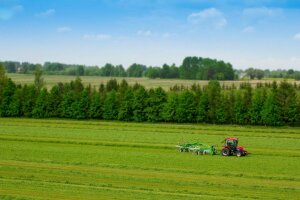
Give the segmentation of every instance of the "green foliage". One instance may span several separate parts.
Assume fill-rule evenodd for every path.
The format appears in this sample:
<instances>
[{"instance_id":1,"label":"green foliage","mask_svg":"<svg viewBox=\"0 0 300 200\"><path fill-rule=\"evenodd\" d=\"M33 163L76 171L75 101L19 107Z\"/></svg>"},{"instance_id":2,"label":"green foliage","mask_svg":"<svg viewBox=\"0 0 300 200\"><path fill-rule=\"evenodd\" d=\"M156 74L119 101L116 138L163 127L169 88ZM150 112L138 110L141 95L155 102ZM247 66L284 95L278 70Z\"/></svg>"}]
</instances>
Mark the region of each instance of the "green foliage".
<instances>
[{"instance_id":1,"label":"green foliage","mask_svg":"<svg viewBox=\"0 0 300 200\"><path fill-rule=\"evenodd\" d=\"M60 110L61 117L66 118L72 118L74 116L73 111L74 106L76 102L76 96L74 92L73 91L69 91L64 94L61 104L60 105L59 111Z\"/></svg>"},{"instance_id":2,"label":"green foliage","mask_svg":"<svg viewBox=\"0 0 300 200\"><path fill-rule=\"evenodd\" d=\"M179 68L180 74L180 78L183 79L188 79L209 80L233 80L234 78L234 72L232 66L228 63L224 63L223 61L219 61L207 58L195 57L186 57L183 62L181 66Z\"/></svg>"},{"instance_id":3,"label":"green foliage","mask_svg":"<svg viewBox=\"0 0 300 200\"><path fill-rule=\"evenodd\" d=\"M35 105L36 99L38 94L36 89L34 85L28 85L30 86L25 85L23 88L23 98L22 109L22 113L24 113L24 116L27 117L32 117L32 111Z\"/></svg>"},{"instance_id":4,"label":"green foliage","mask_svg":"<svg viewBox=\"0 0 300 200\"><path fill-rule=\"evenodd\" d=\"M250 68L246 70L246 75L249 76L250 79L255 79L255 78L259 80L261 80L265 75L264 71L259 69Z\"/></svg>"},{"instance_id":5,"label":"green foliage","mask_svg":"<svg viewBox=\"0 0 300 200\"><path fill-rule=\"evenodd\" d=\"M22 90L21 88L17 88L15 91L13 96L12 99L11 103L9 105L9 116L14 117L19 117L23 116L22 110L23 96Z\"/></svg>"},{"instance_id":6,"label":"green foliage","mask_svg":"<svg viewBox=\"0 0 300 200\"><path fill-rule=\"evenodd\" d=\"M128 77L142 77L144 72L145 72L147 68L146 67L146 66L139 64L133 63L135 64L133 64L127 69L127 73Z\"/></svg>"},{"instance_id":7,"label":"green foliage","mask_svg":"<svg viewBox=\"0 0 300 200\"><path fill-rule=\"evenodd\" d=\"M3 95L2 100L0 106L0 116L4 117L8 117L11 116L10 104L13 102L13 98L16 88L16 86L14 82L10 79L8 79L6 84L5 85L3 89Z\"/></svg>"},{"instance_id":8,"label":"green foliage","mask_svg":"<svg viewBox=\"0 0 300 200\"><path fill-rule=\"evenodd\" d=\"M39 94L36 101L35 105L32 112L32 117L37 118L46 118L50 116L49 110L50 112L49 102L48 97L49 99L48 91L45 89L43 89Z\"/></svg>"},{"instance_id":9,"label":"green foliage","mask_svg":"<svg viewBox=\"0 0 300 200\"><path fill-rule=\"evenodd\" d=\"M292 86L292 85L284 81L282 82L281 82L278 88L276 95L276 102L278 106L279 112L280 121L285 124L291 124L293 125L299 122L300 118L300 113L299 104L297 103L297 99L295 90Z\"/></svg>"},{"instance_id":10,"label":"green foliage","mask_svg":"<svg viewBox=\"0 0 300 200\"><path fill-rule=\"evenodd\" d=\"M62 101L63 97L62 91L63 92L58 85L54 85L56 86L53 86L50 92L48 100L49 108L49 117L59 117L61 115L60 112L60 105Z\"/></svg>"},{"instance_id":11,"label":"green foliage","mask_svg":"<svg viewBox=\"0 0 300 200\"><path fill-rule=\"evenodd\" d=\"M35 73L34 72L35 78L34 83L36 88L38 89L36 90L41 90L41 89L44 85L44 79L42 78L43 72L41 66L40 66L36 68Z\"/></svg>"},{"instance_id":12,"label":"green foliage","mask_svg":"<svg viewBox=\"0 0 300 200\"><path fill-rule=\"evenodd\" d=\"M173 92L169 92L167 96L167 101L163 109L163 117L165 120L166 121L171 122L175 122L176 120L177 111L177 107L179 102L178 93Z\"/></svg>"},{"instance_id":13,"label":"green foliage","mask_svg":"<svg viewBox=\"0 0 300 200\"><path fill-rule=\"evenodd\" d=\"M195 122L196 120L196 105L193 93L187 90L179 94L177 107L176 108L176 113L175 118L176 122Z\"/></svg>"},{"instance_id":14,"label":"green foliage","mask_svg":"<svg viewBox=\"0 0 300 200\"><path fill-rule=\"evenodd\" d=\"M216 106L215 118L215 122L219 124L226 124L224 123L228 122L228 118L226 108L227 110L228 106L226 101L226 97L222 92L219 97L219 99Z\"/></svg>"},{"instance_id":15,"label":"green foliage","mask_svg":"<svg viewBox=\"0 0 300 200\"><path fill-rule=\"evenodd\" d=\"M147 101L147 108L145 109L147 120L147 121L154 122L158 122L163 120L163 114L162 114L164 106L165 106L166 98L166 94L164 90L160 87L155 89L150 89L148 95L149 97Z\"/></svg>"},{"instance_id":16,"label":"green foliage","mask_svg":"<svg viewBox=\"0 0 300 200\"><path fill-rule=\"evenodd\" d=\"M133 104L134 94L132 89L131 88L127 88L124 92L124 95L121 100L119 109L118 114L118 119L122 121L132 121L133 119Z\"/></svg>"},{"instance_id":17,"label":"green foliage","mask_svg":"<svg viewBox=\"0 0 300 200\"><path fill-rule=\"evenodd\" d=\"M217 107L219 102L221 89L220 84L218 81L210 81L207 87L208 103L208 109L207 114L210 122L211 122L215 123L216 121Z\"/></svg>"},{"instance_id":18,"label":"green foliage","mask_svg":"<svg viewBox=\"0 0 300 200\"><path fill-rule=\"evenodd\" d=\"M267 97L264 104L261 114L263 123L264 125L275 126L281 125L282 123L280 120L280 109L278 104L276 100L276 95L277 91L274 87L272 90L268 91Z\"/></svg>"},{"instance_id":19,"label":"green foliage","mask_svg":"<svg viewBox=\"0 0 300 200\"><path fill-rule=\"evenodd\" d=\"M100 96L100 94L95 91L92 93L90 109L89 110L89 114L90 118L97 119L102 119L103 117L103 102Z\"/></svg>"},{"instance_id":20,"label":"green foliage","mask_svg":"<svg viewBox=\"0 0 300 200\"><path fill-rule=\"evenodd\" d=\"M182 86L174 86L171 90L167 92L160 87L148 90L138 83L130 85L124 80L119 84L117 80L113 79L109 81L104 86L103 82L98 90L94 89L92 90L90 85L85 88L80 78L78 76L75 80L65 84L59 83L51 88L49 93L46 89L39 90L35 85L16 86L12 80L6 80L2 89L0 104L0 110L1 116L10 117L28 117L43 118L56 117L75 119L99 119L129 121L144 122L144 121L155 122L167 121L168 122L191 123L242 124L265 125L275 126L276 125L287 125L296 126L300 125L300 91L298 85L293 85L287 82L283 82L278 86L276 82L272 84L258 84L256 88L252 88L249 83L241 83L239 89L234 86L223 85L222 88L218 81L210 81L208 85L204 87L200 85L194 84L190 88Z\"/></svg>"},{"instance_id":21,"label":"green foliage","mask_svg":"<svg viewBox=\"0 0 300 200\"><path fill-rule=\"evenodd\" d=\"M106 98L104 102L103 109L103 118L107 120L116 120L118 117L118 104L117 95L115 90L111 90L113 91L108 92Z\"/></svg>"},{"instance_id":22,"label":"green foliage","mask_svg":"<svg viewBox=\"0 0 300 200\"><path fill-rule=\"evenodd\" d=\"M132 103L133 113L133 120L137 122L139 122L146 121L147 117L146 116L147 100L148 96L147 92L143 86L139 86L134 92Z\"/></svg>"},{"instance_id":23,"label":"green foliage","mask_svg":"<svg viewBox=\"0 0 300 200\"><path fill-rule=\"evenodd\" d=\"M72 113L73 117L71 118L76 119L85 119L89 118L90 104L90 93L88 87L81 92L81 93L78 99L72 104L73 114Z\"/></svg>"},{"instance_id":24,"label":"green foliage","mask_svg":"<svg viewBox=\"0 0 300 200\"><path fill-rule=\"evenodd\" d=\"M261 125L262 123L262 119L261 112L263 108L264 104L264 103L266 96L265 88L256 88L258 89L254 90L254 93L252 97L252 102L250 110L250 118L251 124L257 125Z\"/></svg>"},{"instance_id":25,"label":"green foliage","mask_svg":"<svg viewBox=\"0 0 300 200\"><path fill-rule=\"evenodd\" d=\"M209 108L209 104L207 88L205 88L200 98L199 105L198 103L197 110L197 122L203 123L204 122L209 122L208 112Z\"/></svg>"}]
</instances>

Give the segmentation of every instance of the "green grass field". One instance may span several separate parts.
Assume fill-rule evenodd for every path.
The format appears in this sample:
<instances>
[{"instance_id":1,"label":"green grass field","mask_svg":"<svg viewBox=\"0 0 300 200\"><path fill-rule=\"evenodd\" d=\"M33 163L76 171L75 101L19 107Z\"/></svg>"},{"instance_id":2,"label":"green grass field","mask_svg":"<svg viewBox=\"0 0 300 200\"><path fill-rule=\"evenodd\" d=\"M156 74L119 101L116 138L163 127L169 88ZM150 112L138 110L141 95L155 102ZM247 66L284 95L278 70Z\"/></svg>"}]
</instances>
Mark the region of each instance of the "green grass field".
<instances>
[{"instance_id":1,"label":"green grass field","mask_svg":"<svg viewBox=\"0 0 300 200\"><path fill-rule=\"evenodd\" d=\"M152 124L93 121L11 119L0 118L0 199L170 199L174 200L179 199L299 199L300 193L300 128L289 128L285 127L275 128L243 126ZM181 142L199 141L217 145L221 148L221 141L227 136L239 137L241 143L251 154L246 157L223 157L219 155L196 156L190 153L181 153L176 151L175 145Z\"/></svg>"},{"instance_id":2,"label":"green grass field","mask_svg":"<svg viewBox=\"0 0 300 200\"><path fill-rule=\"evenodd\" d=\"M175 84L182 85L189 87L193 84L207 85L208 81L187 80L175 79L160 79L138 78L130 78L110 77L88 76L82 76L81 78L84 85L90 84L98 88L101 83L105 83L113 78L117 79L120 83L123 78L131 85L138 83L143 85L147 88L152 88L161 87L167 90L172 86L177 85ZM69 82L75 80L76 76L51 75L43 75L47 87L50 88L59 82ZM19 84L32 84L34 81L34 76L29 74L7 74L8 77L12 78L13 81ZM255 86L258 81L263 83L267 82L271 82L274 80L263 80L259 81L255 80L249 81L243 81L221 81L221 85L230 85L235 84L233 85L239 86L243 82L248 82L252 85ZM296 83L300 86L300 81L286 80L291 83ZM281 81L284 79L276 79L276 81Z\"/></svg>"}]
</instances>

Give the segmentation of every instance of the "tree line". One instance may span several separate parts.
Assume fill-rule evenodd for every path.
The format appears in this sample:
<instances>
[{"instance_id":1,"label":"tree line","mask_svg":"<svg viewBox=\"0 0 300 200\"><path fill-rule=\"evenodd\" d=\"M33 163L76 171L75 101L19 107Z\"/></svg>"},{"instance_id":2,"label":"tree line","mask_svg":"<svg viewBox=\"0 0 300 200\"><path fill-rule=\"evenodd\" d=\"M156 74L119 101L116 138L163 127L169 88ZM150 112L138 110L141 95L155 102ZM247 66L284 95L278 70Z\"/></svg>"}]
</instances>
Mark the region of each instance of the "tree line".
<instances>
[{"instance_id":1,"label":"tree line","mask_svg":"<svg viewBox=\"0 0 300 200\"><path fill-rule=\"evenodd\" d=\"M234 80L234 72L231 64L220 61L214 59L197 57L186 57L180 66L164 64L162 67L153 67L135 63L131 65L126 69L121 65L106 64L102 67L95 66L73 65L47 62L42 65L40 64L34 64L26 62L21 63L19 62L6 61L2 63L8 73L12 73L33 74L39 67L45 74L54 75L65 75L88 76L124 77L137 77L160 78L179 78L183 79L206 80Z\"/></svg>"},{"instance_id":2,"label":"tree line","mask_svg":"<svg viewBox=\"0 0 300 200\"><path fill-rule=\"evenodd\" d=\"M260 80L264 78L276 78L291 79L300 80L300 71L294 70L293 69L285 70L277 69L279 70L268 70L270 69L265 70L252 68L249 68L245 70L236 70L235 72L237 76L241 79L246 78L250 78L248 79L253 80L255 79Z\"/></svg>"},{"instance_id":3,"label":"tree line","mask_svg":"<svg viewBox=\"0 0 300 200\"><path fill-rule=\"evenodd\" d=\"M175 86L166 91L160 87L151 89L146 89L141 85L137 83L131 86L124 80L119 83L114 79L110 80L105 84L101 83L98 89L93 88L89 85L84 87L79 77L69 83L59 83L48 90L43 87L43 81L40 70L36 72L34 84L24 86L15 84L12 80L6 77L3 67L0 66L0 117L58 118L81 119L98 119L143 122L161 122L194 123L234 124L253 125L260 125L279 126L283 125L300 126L300 86L286 82L261 84L259 82L254 89L249 83L242 83L238 89L236 86L221 86L218 81L210 81L207 86L194 85L190 88Z\"/></svg>"}]
</instances>

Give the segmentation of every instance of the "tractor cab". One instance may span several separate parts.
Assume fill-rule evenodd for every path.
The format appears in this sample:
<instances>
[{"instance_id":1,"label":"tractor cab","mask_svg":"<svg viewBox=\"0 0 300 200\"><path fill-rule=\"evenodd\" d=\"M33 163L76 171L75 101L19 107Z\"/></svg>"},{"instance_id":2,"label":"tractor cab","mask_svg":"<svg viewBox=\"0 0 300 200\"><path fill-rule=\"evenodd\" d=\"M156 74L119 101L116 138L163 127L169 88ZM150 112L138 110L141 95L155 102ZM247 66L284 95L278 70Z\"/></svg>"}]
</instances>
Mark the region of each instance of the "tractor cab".
<instances>
[{"instance_id":1,"label":"tractor cab","mask_svg":"<svg viewBox=\"0 0 300 200\"><path fill-rule=\"evenodd\" d=\"M235 155L239 157L241 156L245 156L247 153L247 151L242 146L238 146L238 138L225 138L224 143L223 149L222 149L221 153L224 157L225 156Z\"/></svg>"},{"instance_id":2,"label":"tractor cab","mask_svg":"<svg viewBox=\"0 0 300 200\"><path fill-rule=\"evenodd\" d=\"M225 141L225 146L226 146L230 149L236 149L238 145L238 138L226 138Z\"/></svg>"}]
</instances>

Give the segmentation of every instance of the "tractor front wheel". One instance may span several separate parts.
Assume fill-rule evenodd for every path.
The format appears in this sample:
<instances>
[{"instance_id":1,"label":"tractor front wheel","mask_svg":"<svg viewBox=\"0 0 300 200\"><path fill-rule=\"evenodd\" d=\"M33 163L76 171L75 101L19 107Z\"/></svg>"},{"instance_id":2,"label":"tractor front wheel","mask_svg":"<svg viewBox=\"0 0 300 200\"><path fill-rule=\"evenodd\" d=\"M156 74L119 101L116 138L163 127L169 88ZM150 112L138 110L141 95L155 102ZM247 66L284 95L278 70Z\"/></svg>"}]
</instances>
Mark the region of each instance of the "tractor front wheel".
<instances>
[{"instance_id":1,"label":"tractor front wheel","mask_svg":"<svg viewBox=\"0 0 300 200\"><path fill-rule=\"evenodd\" d=\"M237 151L236 155L237 157L241 157L242 156L242 152L241 151Z\"/></svg>"},{"instance_id":2,"label":"tractor front wheel","mask_svg":"<svg viewBox=\"0 0 300 200\"><path fill-rule=\"evenodd\" d=\"M225 156L229 156L230 154L230 150L227 148L223 148L221 152L222 155Z\"/></svg>"}]
</instances>

